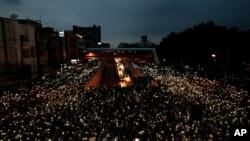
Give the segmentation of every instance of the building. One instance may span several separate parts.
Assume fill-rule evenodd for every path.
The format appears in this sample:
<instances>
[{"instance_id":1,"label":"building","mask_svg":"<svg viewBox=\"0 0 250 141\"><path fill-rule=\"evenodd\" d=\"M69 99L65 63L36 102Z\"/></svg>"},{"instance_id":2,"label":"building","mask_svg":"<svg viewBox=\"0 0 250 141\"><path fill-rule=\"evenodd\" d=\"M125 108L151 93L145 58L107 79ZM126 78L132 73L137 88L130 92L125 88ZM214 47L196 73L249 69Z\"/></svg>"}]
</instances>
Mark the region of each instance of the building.
<instances>
[{"instance_id":1,"label":"building","mask_svg":"<svg viewBox=\"0 0 250 141\"><path fill-rule=\"evenodd\" d=\"M100 48L104 47L107 48L111 46L107 43L101 43L101 27L99 26L93 25L93 27L81 27L73 25L73 30L68 30L64 31L64 36L61 38L64 38L64 60L68 63L69 63L77 61L82 61L80 60L82 57L84 49L89 48Z\"/></svg>"},{"instance_id":2,"label":"building","mask_svg":"<svg viewBox=\"0 0 250 141\"><path fill-rule=\"evenodd\" d=\"M133 47L138 48L155 48L157 45L152 42L149 41L147 35L143 35L142 37L141 35L140 41L136 43L129 43L123 42L119 43L118 48L135 48Z\"/></svg>"},{"instance_id":3,"label":"building","mask_svg":"<svg viewBox=\"0 0 250 141\"><path fill-rule=\"evenodd\" d=\"M103 43L100 43L99 47L104 48L110 48L110 43L106 43L102 42Z\"/></svg>"},{"instance_id":4,"label":"building","mask_svg":"<svg viewBox=\"0 0 250 141\"><path fill-rule=\"evenodd\" d=\"M58 69L63 62L63 44L61 38L59 37L59 33L52 28L50 27L43 27L45 28L40 28L37 33L37 38L38 44L37 48L39 69L39 74L42 75L49 72L53 71L54 69Z\"/></svg>"},{"instance_id":5,"label":"building","mask_svg":"<svg viewBox=\"0 0 250 141\"><path fill-rule=\"evenodd\" d=\"M94 47L99 47L101 42L101 27L99 26L93 25L93 27L83 27L75 26L74 24L73 29L73 34L77 35L80 39L81 37L82 42L84 43L83 46L87 48Z\"/></svg>"},{"instance_id":6,"label":"building","mask_svg":"<svg viewBox=\"0 0 250 141\"><path fill-rule=\"evenodd\" d=\"M37 49L36 51L36 36L35 34L37 30L43 26L38 22L27 19L16 19L4 18L0 17L0 74L1 80L5 79L6 78L15 78L16 80L21 79L28 79L36 77L38 74Z\"/></svg>"},{"instance_id":7,"label":"building","mask_svg":"<svg viewBox=\"0 0 250 141\"><path fill-rule=\"evenodd\" d=\"M79 37L74 34L73 31L64 31L64 44L65 48L64 53L64 58L65 62L69 62L68 63L72 60L77 60L79 58L77 40L78 42Z\"/></svg>"}]
</instances>

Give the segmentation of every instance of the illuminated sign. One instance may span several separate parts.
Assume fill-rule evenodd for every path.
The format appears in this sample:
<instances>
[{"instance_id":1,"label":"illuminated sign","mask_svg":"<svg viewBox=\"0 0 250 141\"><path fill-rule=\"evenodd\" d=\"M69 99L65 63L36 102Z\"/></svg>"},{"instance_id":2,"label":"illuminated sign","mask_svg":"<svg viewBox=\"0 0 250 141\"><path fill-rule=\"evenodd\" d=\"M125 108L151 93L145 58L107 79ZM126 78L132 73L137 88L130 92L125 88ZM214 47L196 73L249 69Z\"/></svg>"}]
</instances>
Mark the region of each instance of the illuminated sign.
<instances>
[{"instance_id":1,"label":"illuminated sign","mask_svg":"<svg viewBox=\"0 0 250 141\"><path fill-rule=\"evenodd\" d=\"M64 31L59 31L59 37L64 37Z\"/></svg>"}]
</instances>

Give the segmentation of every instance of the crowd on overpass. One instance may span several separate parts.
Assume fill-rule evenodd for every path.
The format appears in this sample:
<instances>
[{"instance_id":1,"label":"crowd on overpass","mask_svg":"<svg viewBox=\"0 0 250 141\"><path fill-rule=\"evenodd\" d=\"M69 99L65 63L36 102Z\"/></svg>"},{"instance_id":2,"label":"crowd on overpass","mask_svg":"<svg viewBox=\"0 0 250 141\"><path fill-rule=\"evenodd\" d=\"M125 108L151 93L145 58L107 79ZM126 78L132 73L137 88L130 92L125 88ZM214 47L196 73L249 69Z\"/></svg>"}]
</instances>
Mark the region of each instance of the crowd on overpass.
<instances>
[{"instance_id":1,"label":"crowd on overpass","mask_svg":"<svg viewBox=\"0 0 250 141\"><path fill-rule=\"evenodd\" d=\"M4 140L77 140L77 141L94 139L99 140L132 140L136 138L143 140L210 140L229 140L230 128L233 125L250 125L250 120L249 92L229 85L223 87L219 82L200 77L196 72L191 72L181 73L167 66L162 66L156 65L150 62L130 62L134 67L158 81L160 85L156 87L145 86L140 88L130 87L96 87L85 90L83 85L90 79L103 62L99 60L94 60L84 64L80 64L70 67L66 66L51 75L44 76L42 79L35 81L27 91L21 91L17 92L9 91L5 91L0 98L0 138Z\"/></svg>"}]
</instances>

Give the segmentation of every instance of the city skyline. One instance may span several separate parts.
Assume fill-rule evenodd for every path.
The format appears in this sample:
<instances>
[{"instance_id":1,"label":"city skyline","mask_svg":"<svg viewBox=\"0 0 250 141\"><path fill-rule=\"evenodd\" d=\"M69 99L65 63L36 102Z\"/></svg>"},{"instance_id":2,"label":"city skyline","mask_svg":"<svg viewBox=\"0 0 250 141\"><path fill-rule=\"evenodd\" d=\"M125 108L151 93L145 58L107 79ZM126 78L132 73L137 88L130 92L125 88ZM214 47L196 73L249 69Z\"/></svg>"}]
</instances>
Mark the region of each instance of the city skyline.
<instances>
[{"instance_id":1,"label":"city skyline","mask_svg":"<svg viewBox=\"0 0 250 141\"><path fill-rule=\"evenodd\" d=\"M75 25L85 27L96 25L101 25L101 31L102 41L110 43L112 47L116 47L121 42L125 42L132 43L140 41L140 36L144 35L148 35L148 40L154 43L159 44L162 38L173 32L180 32L199 24L203 22L212 21L217 25L225 26L229 28L236 27L243 31L250 29L250 10L248 7L250 1L238 0L240 1L230 0L208 1L190 0L192 1L176 0L161 0L155 1L149 0L139 1L141 0L131 1L114 0L106 1L99 1L95 0L89 1L83 1L77 0L73 1L59 0L55 0L51 1L47 0L39 1L25 0L1 0L0 3L2 6L0 10L0 17L4 17L9 18L11 14L16 14L18 15L17 19L22 19L41 20L43 27L52 27L57 30L72 30L72 26Z\"/></svg>"}]
</instances>

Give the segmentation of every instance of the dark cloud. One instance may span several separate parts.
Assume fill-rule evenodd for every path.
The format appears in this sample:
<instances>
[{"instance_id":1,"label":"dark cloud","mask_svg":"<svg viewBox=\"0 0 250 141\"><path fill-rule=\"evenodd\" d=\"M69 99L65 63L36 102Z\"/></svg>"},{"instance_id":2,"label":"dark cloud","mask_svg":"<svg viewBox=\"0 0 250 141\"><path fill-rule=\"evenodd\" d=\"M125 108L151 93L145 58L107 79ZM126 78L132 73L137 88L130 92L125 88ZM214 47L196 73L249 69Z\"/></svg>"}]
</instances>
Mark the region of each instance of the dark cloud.
<instances>
[{"instance_id":1,"label":"dark cloud","mask_svg":"<svg viewBox=\"0 0 250 141\"><path fill-rule=\"evenodd\" d=\"M102 26L102 40L105 42L109 42L115 46L120 42L134 42L139 41L141 35L148 35L148 39L156 43L158 43L165 36L172 32L180 32L199 24L202 22L212 21L216 24L229 27L237 27L242 30L246 30L250 29L250 8L248 8L250 1L244 0L212 0L208 1L194 0L142 0L109 0L105 1L101 0L76 0L72 1L66 0L44 0L40 1L28 0L23 1L21 0L0 0L0 5L6 5L0 9L0 14L3 13L1 16L5 15L7 17L13 13L17 13L21 19L28 17L36 20L41 16L43 26L50 26L55 28L68 30L72 29L72 25L85 26L91 26L94 24Z\"/></svg>"},{"instance_id":2,"label":"dark cloud","mask_svg":"<svg viewBox=\"0 0 250 141\"><path fill-rule=\"evenodd\" d=\"M3 0L6 2L13 4L21 4L22 2L22 0Z\"/></svg>"}]
</instances>

